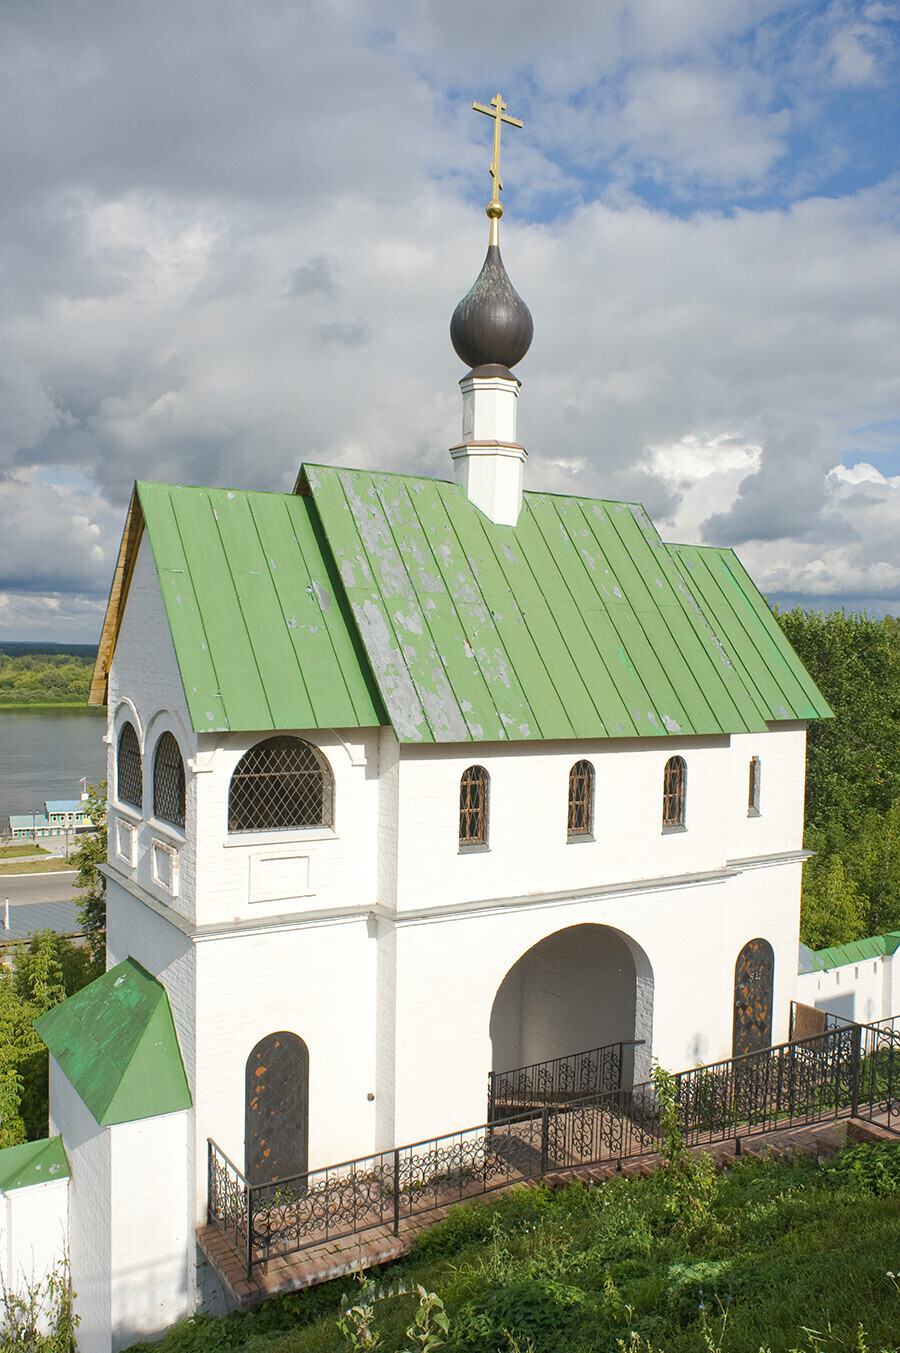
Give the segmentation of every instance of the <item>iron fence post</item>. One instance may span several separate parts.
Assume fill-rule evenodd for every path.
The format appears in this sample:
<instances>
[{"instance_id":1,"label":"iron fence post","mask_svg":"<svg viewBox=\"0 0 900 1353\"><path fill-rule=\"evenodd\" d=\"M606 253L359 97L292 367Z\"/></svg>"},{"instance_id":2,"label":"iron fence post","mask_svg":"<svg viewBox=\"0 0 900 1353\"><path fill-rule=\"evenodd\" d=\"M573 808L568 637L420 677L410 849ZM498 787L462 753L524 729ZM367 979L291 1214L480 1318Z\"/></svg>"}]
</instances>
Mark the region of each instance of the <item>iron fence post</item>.
<instances>
[{"instance_id":1,"label":"iron fence post","mask_svg":"<svg viewBox=\"0 0 900 1353\"><path fill-rule=\"evenodd\" d=\"M855 1023L852 1028L851 1041L851 1117L857 1117L859 1109L859 1084L861 1064L861 1054L862 1026Z\"/></svg>"},{"instance_id":2,"label":"iron fence post","mask_svg":"<svg viewBox=\"0 0 900 1353\"><path fill-rule=\"evenodd\" d=\"M400 1206L400 1149L396 1147L393 1153L394 1161L393 1220L393 1235L399 1236Z\"/></svg>"},{"instance_id":3,"label":"iron fence post","mask_svg":"<svg viewBox=\"0 0 900 1353\"><path fill-rule=\"evenodd\" d=\"M541 1113L541 1159L540 1174L542 1178L547 1172L549 1168L549 1120L550 1112L548 1108L544 1107Z\"/></svg>"},{"instance_id":4,"label":"iron fence post","mask_svg":"<svg viewBox=\"0 0 900 1353\"><path fill-rule=\"evenodd\" d=\"M248 1182L245 1188L246 1222L246 1243L247 1277L248 1282L252 1280L253 1254L253 1232L252 1187Z\"/></svg>"},{"instance_id":5,"label":"iron fence post","mask_svg":"<svg viewBox=\"0 0 900 1353\"><path fill-rule=\"evenodd\" d=\"M213 1147L212 1140L208 1138L208 1172L207 1195L207 1224L213 1224L213 1182L214 1176Z\"/></svg>"}]
</instances>

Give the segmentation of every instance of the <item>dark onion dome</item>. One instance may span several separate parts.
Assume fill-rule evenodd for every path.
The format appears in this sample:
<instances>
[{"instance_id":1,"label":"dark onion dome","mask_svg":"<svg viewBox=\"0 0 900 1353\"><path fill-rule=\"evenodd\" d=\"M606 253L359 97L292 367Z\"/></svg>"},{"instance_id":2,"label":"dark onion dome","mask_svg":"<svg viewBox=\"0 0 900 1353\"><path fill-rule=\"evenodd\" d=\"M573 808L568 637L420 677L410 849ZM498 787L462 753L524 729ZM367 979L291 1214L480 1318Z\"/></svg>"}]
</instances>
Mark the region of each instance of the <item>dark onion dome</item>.
<instances>
[{"instance_id":1,"label":"dark onion dome","mask_svg":"<svg viewBox=\"0 0 900 1353\"><path fill-rule=\"evenodd\" d=\"M481 273L472 288L456 307L451 320L450 333L453 346L459 358L471 368L494 364L510 368L522 359L529 349L533 335L533 320L528 307L514 289L504 267L498 244L490 243Z\"/></svg>"}]
</instances>

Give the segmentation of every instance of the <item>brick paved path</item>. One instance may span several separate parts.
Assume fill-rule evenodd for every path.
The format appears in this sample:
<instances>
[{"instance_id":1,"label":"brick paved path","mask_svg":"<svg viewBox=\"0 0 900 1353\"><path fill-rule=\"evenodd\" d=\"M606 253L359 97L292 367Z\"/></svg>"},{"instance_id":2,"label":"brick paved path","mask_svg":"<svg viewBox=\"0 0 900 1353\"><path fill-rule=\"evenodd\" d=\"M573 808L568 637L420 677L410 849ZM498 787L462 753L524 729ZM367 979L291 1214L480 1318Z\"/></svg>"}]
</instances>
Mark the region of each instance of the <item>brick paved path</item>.
<instances>
[{"instance_id":1,"label":"brick paved path","mask_svg":"<svg viewBox=\"0 0 900 1353\"><path fill-rule=\"evenodd\" d=\"M299 1253L275 1257L255 1267L251 1279L247 1277L246 1262L228 1238L215 1226L198 1227L197 1238L201 1251L232 1294L239 1310L245 1310L268 1297L308 1287L398 1259L411 1250L419 1234L441 1219L459 1199L455 1192L451 1201L428 1212L401 1220L398 1236L387 1226L375 1227L355 1235L311 1246ZM743 1156L773 1155L780 1158L798 1153L827 1158L849 1142L887 1140L900 1144L900 1135L875 1122L843 1117L834 1121L783 1129L741 1139L739 1153L733 1141L692 1148L694 1153L708 1152L721 1170ZM558 1170L539 1180L518 1181L494 1192L493 1196L512 1187L561 1186L576 1180L597 1186L620 1172L614 1162ZM629 1177L651 1175L663 1163L659 1155L646 1155L622 1162L621 1173Z\"/></svg>"}]
</instances>

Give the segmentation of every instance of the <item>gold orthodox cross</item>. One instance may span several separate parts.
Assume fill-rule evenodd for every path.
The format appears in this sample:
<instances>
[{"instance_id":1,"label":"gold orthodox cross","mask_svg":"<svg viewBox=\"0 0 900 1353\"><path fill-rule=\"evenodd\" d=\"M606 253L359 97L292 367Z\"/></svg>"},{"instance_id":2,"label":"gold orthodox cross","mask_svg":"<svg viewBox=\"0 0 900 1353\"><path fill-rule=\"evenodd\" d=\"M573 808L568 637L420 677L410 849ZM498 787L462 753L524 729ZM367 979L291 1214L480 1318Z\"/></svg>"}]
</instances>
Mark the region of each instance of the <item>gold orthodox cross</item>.
<instances>
[{"instance_id":1,"label":"gold orthodox cross","mask_svg":"<svg viewBox=\"0 0 900 1353\"><path fill-rule=\"evenodd\" d=\"M505 123L519 128L523 128L523 122L505 114L506 105L499 93L491 101L491 107L486 107L473 102L473 109L494 118L494 135L493 158L489 168L492 179L493 187L491 203L500 205L499 193L503 186L500 176L500 150L501 124ZM495 215L489 211L488 215Z\"/></svg>"}]
</instances>

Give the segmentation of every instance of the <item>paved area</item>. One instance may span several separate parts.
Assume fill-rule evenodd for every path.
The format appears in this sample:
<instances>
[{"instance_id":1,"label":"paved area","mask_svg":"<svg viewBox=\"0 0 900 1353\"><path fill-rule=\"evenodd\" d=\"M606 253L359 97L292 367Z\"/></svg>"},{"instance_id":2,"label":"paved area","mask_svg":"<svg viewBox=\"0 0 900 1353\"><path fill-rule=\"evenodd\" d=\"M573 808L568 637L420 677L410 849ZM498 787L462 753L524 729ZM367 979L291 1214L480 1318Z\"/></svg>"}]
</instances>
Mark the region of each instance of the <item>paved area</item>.
<instances>
[{"instance_id":1,"label":"paved area","mask_svg":"<svg viewBox=\"0 0 900 1353\"><path fill-rule=\"evenodd\" d=\"M64 934L79 932L78 905L72 898L77 875L71 872L32 875L2 876L2 861L0 861L0 944L26 937L37 930L48 928ZM9 929L5 926L7 898L9 902Z\"/></svg>"},{"instance_id":2,"label":"paved area","mask_svg":"<svg viewBox=\"0 0 900 1353\"><path fill-rule=\"evenodd\" d=\"M255 1267L249 1279L245 1256L240 1255L229 1239L215 1226L198 1227L197 1238L201 1250L233 1296L239 1309L244 1310L273 1295L297 1290L398 1259L411 1250L419 1234L447 1214L450 1204L402 1222L396 1237L389 1227L378 1227L339 1240L329 1241L296 1254L271 1259ZM900 1144L900 1135L885 1128L878 1120L870 1122L845 1116L836 1120L783 1129L742 1139L739 1151L734 1141L693 1148L695 1153L707 1151L720 1170L744 1156L804 1154L827 1158L851 1141L890 1140ZM619 1172L617 1164L611 1163L567 1169L546 1176L542 1182L549 1187L561 1187L576 1180L599 1186ZM645 1156L622 1162L621 1174L648 1176L661 1166L660 1156ZM538 1181L519 1182L488 1196L495 1196L511 1187L534 1187Z\"/></svg>"}]
</instances>

